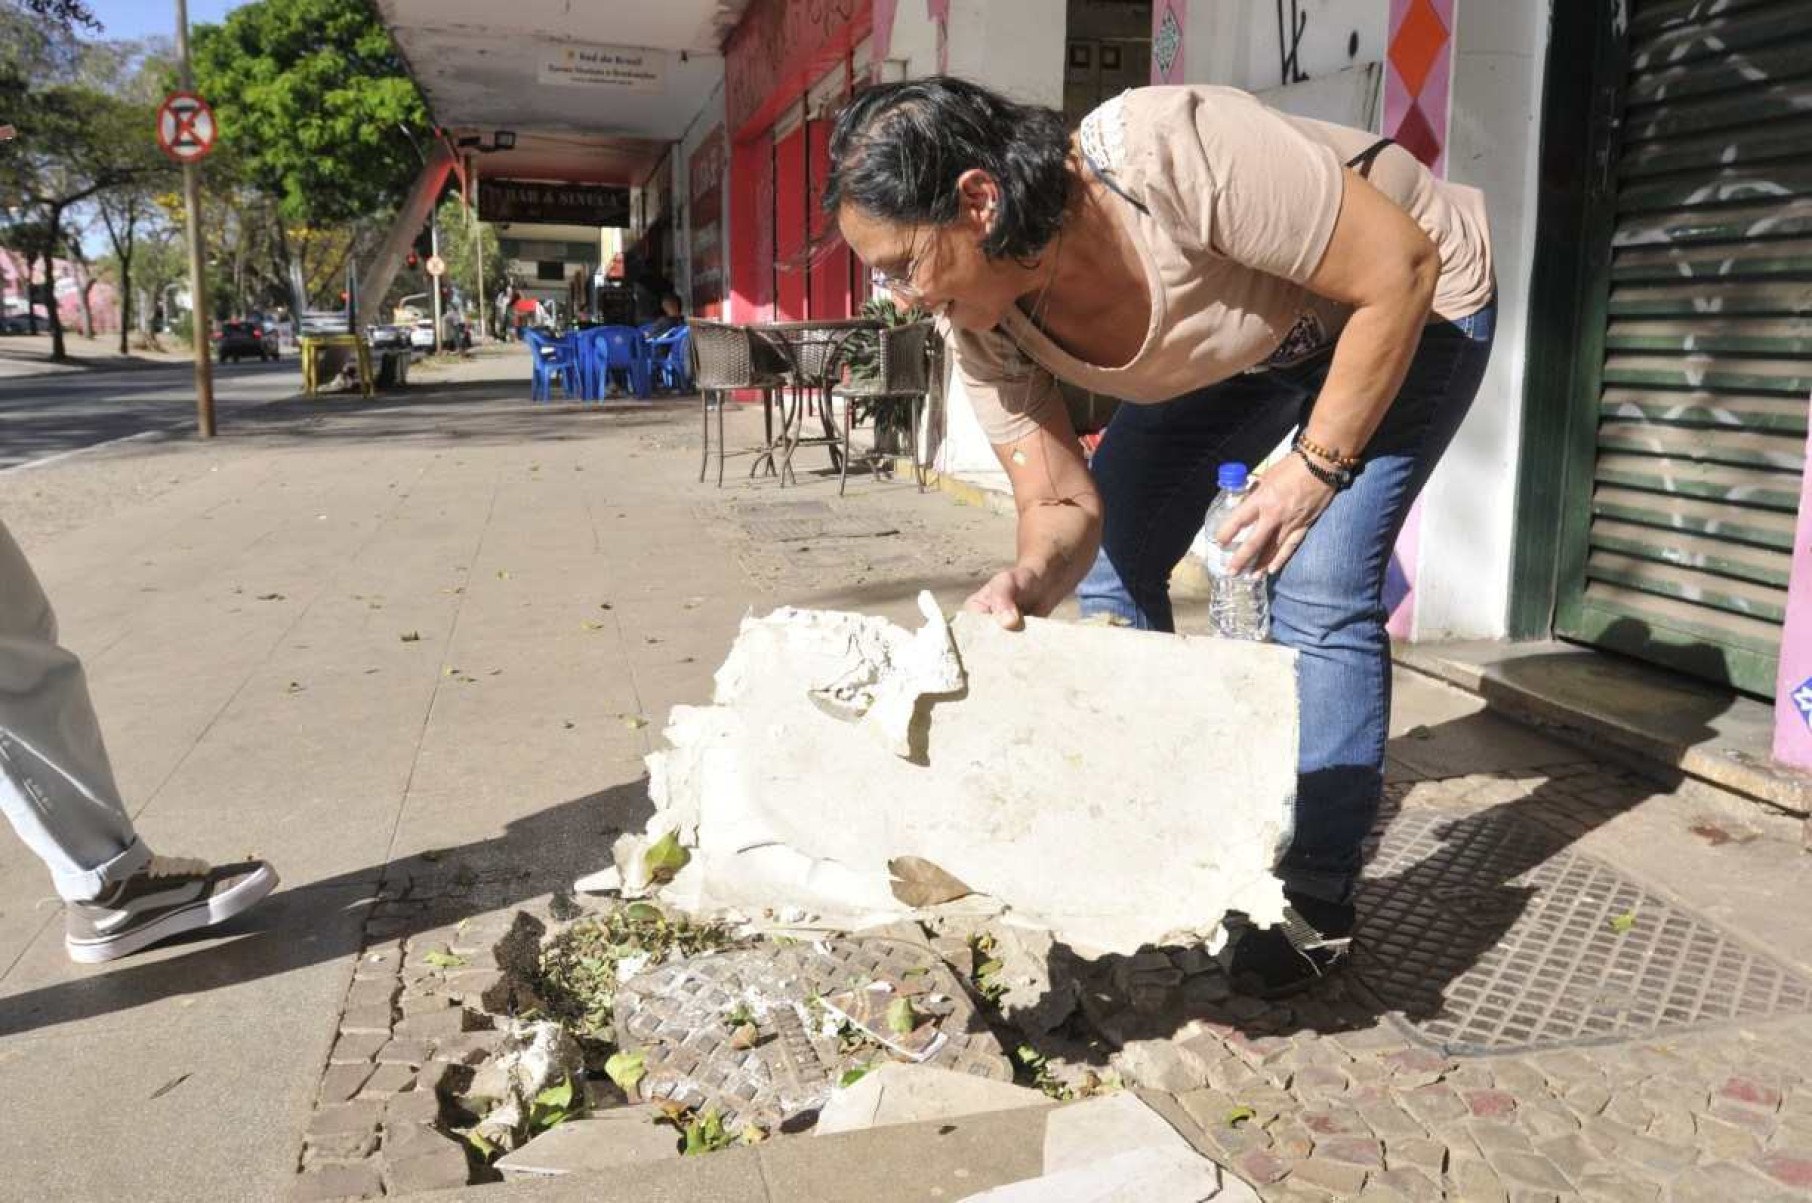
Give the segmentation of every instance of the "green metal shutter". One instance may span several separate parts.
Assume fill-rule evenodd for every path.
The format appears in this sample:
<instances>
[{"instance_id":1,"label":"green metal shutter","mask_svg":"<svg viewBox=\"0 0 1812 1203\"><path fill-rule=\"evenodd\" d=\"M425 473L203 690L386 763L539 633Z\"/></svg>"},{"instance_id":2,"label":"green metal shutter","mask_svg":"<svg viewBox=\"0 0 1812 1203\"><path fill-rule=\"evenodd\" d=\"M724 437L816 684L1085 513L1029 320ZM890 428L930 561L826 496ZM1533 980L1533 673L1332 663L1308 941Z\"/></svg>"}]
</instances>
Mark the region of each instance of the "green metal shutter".
<instances>
[{"instance_id":1,"label":"green metal shutter","mask_svg":"<svg viewBox=\"0 0 1812 1203\"><path fill-rule=\"evenodd\" d=\"M1615 178L1601 372L1594 386L1597 429L1589 513L1574 517L1585 533L1556 610L1557 633L1664 662L1759 694L1772 692L1780 642L1812 392L1812 0L1635 0L1629 7L1622 118L1611 138Z\"/></svg>"}]
</instances>

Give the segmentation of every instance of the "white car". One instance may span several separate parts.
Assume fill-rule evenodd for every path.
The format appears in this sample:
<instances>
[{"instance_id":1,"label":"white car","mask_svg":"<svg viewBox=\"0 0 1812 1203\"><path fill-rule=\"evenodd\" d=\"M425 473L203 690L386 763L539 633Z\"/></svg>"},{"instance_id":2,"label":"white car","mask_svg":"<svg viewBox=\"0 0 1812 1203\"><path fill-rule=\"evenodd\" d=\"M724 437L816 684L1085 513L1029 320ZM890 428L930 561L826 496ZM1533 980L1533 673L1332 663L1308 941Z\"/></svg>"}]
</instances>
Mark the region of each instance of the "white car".
<instances>
[{"instance_id":1,"label":"white car","mask_svg":"<svg viewBox=\"0 0 1812 1203\"><path fill-rule=\"evenodd\" d=\"M425 352L431 352L435 349L434 322L430 319L422 319L413 323L410 328L410 344L412 349Z\"/></svg>"}]
</instances>

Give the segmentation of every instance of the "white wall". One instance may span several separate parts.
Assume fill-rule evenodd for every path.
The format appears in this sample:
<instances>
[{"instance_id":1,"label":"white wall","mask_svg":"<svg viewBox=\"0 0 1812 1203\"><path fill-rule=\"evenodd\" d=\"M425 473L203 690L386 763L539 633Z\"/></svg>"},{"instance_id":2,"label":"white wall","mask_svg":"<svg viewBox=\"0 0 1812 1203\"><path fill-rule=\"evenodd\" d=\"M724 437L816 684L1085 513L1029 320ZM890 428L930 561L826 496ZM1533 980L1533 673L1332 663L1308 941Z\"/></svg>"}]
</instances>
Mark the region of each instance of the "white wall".
<instances>
[{"instance_id":1,"label":"white wall","mask_svg":"<svg viewBox=\"0 0 1812 1203\"><path fill-rule=\"evenodd\" d=\"M1498 0L1460 0L1456 20L1456 53L1448 154L1448 178L1483 189L1487 199L1499 290L1497 337L1487 377L1464 426L1424 493L1414 638L1420 640L1501 636L1506 631L1526 342L1528 287L1533 260L1541 97L1548 32L1547 6Z\"/></svg>"},{"instance_id":2,"label":"white wall","mask_svg":"<svg viewBox=\"0 0 1812 1203\"><path fill-rule=\"evenodd\" d=\"M673 202L683 206L683 220L676 228L674 282L689 311L692 297L692 232L697 216L693 211L690 166L693 153L712 130L724 124L726 117L723 85L721 79L703 107L692 117L677 148L673 166ZM727 274L730 242L729 188L728 184L720 190L722 211L719 216L719 228ZM726 140L726 177L729 146Z\"/></svg>"},{"instance_id":3,"label":"white wall","mask_svg":"<svg viewBox=\"0 0 1812 1203\"><path fill-rule=\"evenodd\" d=\"M1293 82L1282 74L1277 0L1190 0L1184 43L1188 82L1218 84L1258 91ZM1388 25L1388 0L1298 0L1297 11L1307 20L1295 51L1298 73L1312 77L1322 76L1359 64L1384 60ZM1489 4L1514 3L1518 0L1471 0ZM1287 16L1290 3L1282 5Z\"/></svg>"},{"instance_id":4,"label":"white wall","mask_svg":"<svg viewBox=\"0 0 1812 1203\"><path fill-rule=\"evenodd\" d=\"M1066 23L1063 0L953 0L947 37L949 73L977 80L1019 101L1062 108ZM902 9L918 4L920 0L902 0Z\"/></svg>"}]
</instances>

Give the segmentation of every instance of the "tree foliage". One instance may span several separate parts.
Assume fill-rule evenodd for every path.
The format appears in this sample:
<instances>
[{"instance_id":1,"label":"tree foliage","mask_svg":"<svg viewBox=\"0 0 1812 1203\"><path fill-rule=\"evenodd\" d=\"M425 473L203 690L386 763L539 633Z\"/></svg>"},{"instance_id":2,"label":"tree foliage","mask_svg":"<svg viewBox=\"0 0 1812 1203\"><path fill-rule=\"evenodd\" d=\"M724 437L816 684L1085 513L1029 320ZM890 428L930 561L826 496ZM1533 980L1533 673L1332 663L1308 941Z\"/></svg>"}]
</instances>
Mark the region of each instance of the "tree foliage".
<instances>
[{"instance_id":1,"label":"tree foliage","mask_svg":"<svg viewBox=\"0 0 1812 1203\"><path fill-rule=\"evenodd\" d=\"M424 138L430 122L418 91L404 70L387 31L364 0L258 0L232 11L222 25L197 27L192 36L196 89L216 109L224 158L216 171L229 169L272 200L284 222L317 225L372 215L396 207L420 166L405 130Z\"/></svg>"}]
</instances>

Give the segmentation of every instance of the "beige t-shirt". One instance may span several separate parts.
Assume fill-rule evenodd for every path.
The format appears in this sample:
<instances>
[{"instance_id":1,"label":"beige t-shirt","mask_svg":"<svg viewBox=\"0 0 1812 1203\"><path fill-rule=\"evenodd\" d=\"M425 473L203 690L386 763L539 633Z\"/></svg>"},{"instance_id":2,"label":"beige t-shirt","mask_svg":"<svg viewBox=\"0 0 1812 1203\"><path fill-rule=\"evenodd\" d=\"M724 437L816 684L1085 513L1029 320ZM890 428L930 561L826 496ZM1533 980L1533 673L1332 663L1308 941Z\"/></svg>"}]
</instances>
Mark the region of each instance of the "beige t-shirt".
<instances>
[{"instance_id":1,"label":"beige t-shirt","mask_svg":"<svg viewBox=\"0 0 1812 1203\"><path fill-rule=\"evenodd\" d=\"M1143 347L1129 363L1110 368L1078 361L1055 344L1016 306L999 326L985 334L949 329L946 336L979 421L992 443L1009 443L1030 434L1050 406L1063 404L1055 378L1131 403L1160 403L1261 365L1291 362L1329 346L1350 316L1351 307L1316 296L1302 285L1322 260L1342 201L1344 164L1378 141L1374 134L1278 113L1245 92L1226 88L1196 86L1134 88L1086 117L1079 135L1084 153L1127 198L1115 206L1143 260L1152 307ZM1374 158L1367 180L1414 218L1439 249L1442 269L1433 305L1435 316L1454 320L1480 310L1495 293L1484 201L1479 191L1438 180L1408 152L1392 144Z\"/></svg>"}]
</instances>

